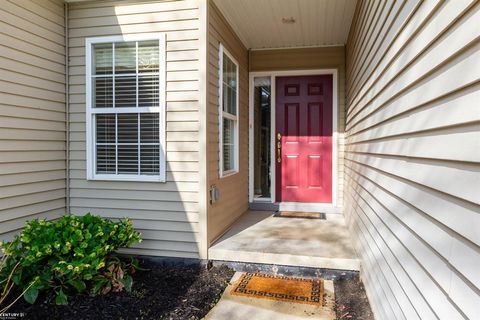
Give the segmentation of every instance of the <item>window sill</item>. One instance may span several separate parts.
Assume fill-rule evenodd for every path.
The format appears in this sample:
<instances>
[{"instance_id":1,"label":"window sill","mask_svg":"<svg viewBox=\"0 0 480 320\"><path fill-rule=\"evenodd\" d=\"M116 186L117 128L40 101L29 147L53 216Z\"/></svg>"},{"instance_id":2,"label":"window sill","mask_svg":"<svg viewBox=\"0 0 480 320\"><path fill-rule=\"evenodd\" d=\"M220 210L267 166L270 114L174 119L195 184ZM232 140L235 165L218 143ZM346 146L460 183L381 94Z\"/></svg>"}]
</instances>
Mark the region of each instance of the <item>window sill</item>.
<instances>
[{"instance_id":1,"label":"window sill","mask_svg":"<svg viewBox=\"0 0 480 320\"><path fill-rule=\"evenodd\" d=\"M220 177L220 178L224 178L232 176L240 172L237 170L228 170L230 171L223 172Z\"/></svg>"},{"instance_id":2,"label":"window sill","mask_svg":"<svg viewBox=\"0 0 480 320\"><path fill-rule=\"evenodd\" d=\"M112 181L135 182L161 182L165 183L166 181L167 180L163 177L159 176L145 176L123 175L109 175L99 174L95 174L91 177L87 178L87 180L92 181Z\"/></svg>"}]
</instances>

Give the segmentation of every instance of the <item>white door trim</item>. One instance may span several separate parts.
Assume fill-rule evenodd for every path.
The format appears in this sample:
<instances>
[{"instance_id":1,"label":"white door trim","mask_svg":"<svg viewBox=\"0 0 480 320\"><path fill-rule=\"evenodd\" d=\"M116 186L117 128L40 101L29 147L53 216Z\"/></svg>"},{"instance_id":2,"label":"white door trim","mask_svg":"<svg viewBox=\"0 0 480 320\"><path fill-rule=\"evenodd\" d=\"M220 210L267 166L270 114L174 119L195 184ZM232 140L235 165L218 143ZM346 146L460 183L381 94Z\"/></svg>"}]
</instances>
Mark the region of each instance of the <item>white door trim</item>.
<instances>
[{"instance_id":1,"label":"white door trim","mask_svg":"<svg viewBox=\"0 0 480 320\"><path fill-rule=\"evenodd\" d=\"M254 114L254 98L253 93L255 77L266 77L270 76L271 80L271 151L271 163L270 167L271 179L271 197L270 202L275 203L275 184L275 128L275 115L276 77L283 76L298 76L331 74L333 77L333 95L332 126L333 124L332 143L332 204L323 204L323 207L337 207L338 177L338 135L337 131L338 125L338 69L313 69L311 70L294 70L276 71L254 72L249 72L249 201L254 203L254 185L253 181L254 177L253 163L254 159L253 152L254 138L253 134Z\"/></svg>"}]
</instances>

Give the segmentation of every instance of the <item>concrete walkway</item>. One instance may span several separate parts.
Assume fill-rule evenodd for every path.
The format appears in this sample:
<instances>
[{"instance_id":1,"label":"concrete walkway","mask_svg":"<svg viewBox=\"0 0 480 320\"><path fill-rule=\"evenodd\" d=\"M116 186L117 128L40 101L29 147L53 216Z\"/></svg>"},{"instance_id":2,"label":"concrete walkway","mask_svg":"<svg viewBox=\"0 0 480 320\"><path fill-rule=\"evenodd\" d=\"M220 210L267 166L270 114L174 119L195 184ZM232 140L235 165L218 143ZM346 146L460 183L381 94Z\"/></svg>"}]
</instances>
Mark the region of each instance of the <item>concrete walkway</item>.
<instances>
[{"instance_id":1,"label":"concrete walkway","mask_svg":"<svg viewBox=\"0 0 480 320\"><path fill-rule=\"evenodd\" d=\"M325 306L318 306L307 304L278 301L274 300L259 298L253 298L241 296L231 295L230 292L233 288L233 284L239 279L242 273L237 272L232 278L230 282L217 305L208 313L205 319L210 320L301 320L310 319L331 320L335 319L334 304L334 290L333 281L325 280L324 285L326 303Z\"/></svg>"}]
</instances>

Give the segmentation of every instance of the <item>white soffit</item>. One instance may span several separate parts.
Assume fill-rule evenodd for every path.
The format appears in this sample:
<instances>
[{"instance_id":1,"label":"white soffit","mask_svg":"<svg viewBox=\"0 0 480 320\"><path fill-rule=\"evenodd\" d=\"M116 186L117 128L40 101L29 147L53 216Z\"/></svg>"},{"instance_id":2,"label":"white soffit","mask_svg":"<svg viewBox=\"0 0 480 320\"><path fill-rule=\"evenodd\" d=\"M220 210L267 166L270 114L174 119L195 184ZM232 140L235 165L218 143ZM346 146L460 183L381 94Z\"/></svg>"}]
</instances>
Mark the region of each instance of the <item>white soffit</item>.
<instances>
[{"instance_id":1,"label":"white soffit","mask_svg":"<svg viewBox=\"0 0 480 320\"><path fill-rule=\"evenodd\" d=\"M357 0L213 0L247 48L256 49L298 47L344 45L347 39Z\"/></svg>"}]
</instances>

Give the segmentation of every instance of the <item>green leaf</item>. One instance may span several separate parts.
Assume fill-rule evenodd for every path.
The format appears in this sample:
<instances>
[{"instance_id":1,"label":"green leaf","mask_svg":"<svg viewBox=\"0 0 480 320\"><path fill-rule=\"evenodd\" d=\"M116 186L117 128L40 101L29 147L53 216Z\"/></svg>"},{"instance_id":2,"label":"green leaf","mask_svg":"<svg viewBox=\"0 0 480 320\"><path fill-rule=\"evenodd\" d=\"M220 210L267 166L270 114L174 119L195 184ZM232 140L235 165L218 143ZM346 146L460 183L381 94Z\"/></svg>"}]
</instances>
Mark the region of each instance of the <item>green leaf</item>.
<instances>
[{"instance_id":1,"label":"green leaf","mask_svg":"<svg viewBox=\"0 0 480 320\"><path fill-rule=\"evenodd\" d=\"M86 284L82 281L77 279L73 279L67 282L72 285L78 292L83 292L86 288Z\"/></svg>"},{"instance_id":2,"label":"green leaf","mask_svg":"<svg viewBox=\"0 0 480 320\"><path fill-rule=\"evenodd\" d=\"M62 289L60 289L60 290L57 294L55 301L57 305L67 305L68 303L67 296L64 294Z\"/></svg>"},{"instance_id":3,"label":"green leaf","mask_svg":"<svg viewBox=\"0 0 480 320\"><path fill-rule=\"evenodd\" d=\"M122 279L120 279L120 280L124 286L124 287L127 292L131 292L133 281L132 277L128 275L127 275Z\"/></svg>"},{"instance_id":4,"label":"green leaf","mask_svg":"<svg viewBox=\"0 0 480 320\"><path fill-rule=\"evenodd\" d=\"M24 297L24 298L28 303L33 304L34 304L38 296L39 292L39 291L37 288L31 287L25 292Z\"/></svg>"},{"instance_id":5,"label":"green leaf","mask_svg":"<svg viewBox=\"0 0 480 320\"><path fill-rule=\"evenodd\" d=\"M135 270L144 271L149 271L150 269L140 267L140 263L139 263L138 259L134 258L131 258L132 263L131 264L134 268Z\"/></svg>"},{"instance_id":6,"label":"green leaf","mask_svg":"<svg viewBox=\"0 0 480 320\"><path fill-rule=\"evenodd\" d=\"M107 283L107 281L96 279L96 280L91 290L92 295L97 295L102 287Z\"/></svg>"},{"instance_id":7,"label":"green leaf","mask_svg":"<svg viewBox=\"0 0 480 320\"><path fill-rule=\"evenodd\" d=\"M12 276L12 281L15 285L20 286L21 282L21 278L22 272L20 269L20 272L18 272Z\"/></svg>"}]
</instances>

